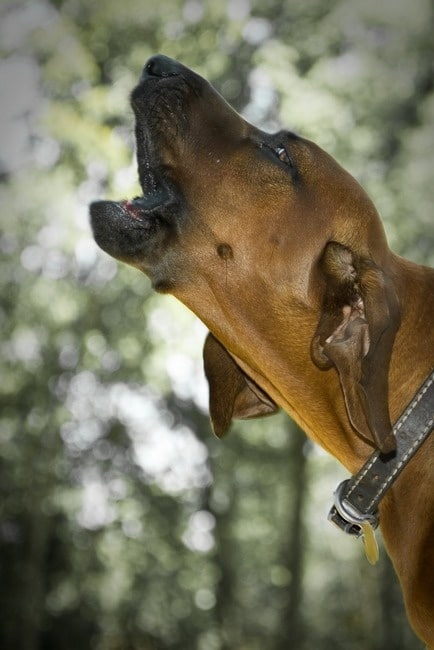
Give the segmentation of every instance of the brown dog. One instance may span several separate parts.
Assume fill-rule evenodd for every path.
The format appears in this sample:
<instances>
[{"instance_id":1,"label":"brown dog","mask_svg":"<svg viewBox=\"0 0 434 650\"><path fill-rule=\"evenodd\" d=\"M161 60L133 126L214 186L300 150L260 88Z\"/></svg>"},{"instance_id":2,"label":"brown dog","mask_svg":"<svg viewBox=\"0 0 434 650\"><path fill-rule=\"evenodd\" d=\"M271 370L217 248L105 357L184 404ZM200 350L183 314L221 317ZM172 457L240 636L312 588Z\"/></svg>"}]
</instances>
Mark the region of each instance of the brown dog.
<instances>
[{"instance_id":1,"label":"brown dog","mask_svg":"<svg viewBox=\"0 0 434 650\"><path fill-rule=\"evenodd\" d=\"M434 271L401 259L390 251L375 207L358 183L318 146L291 133L265 134L242 119L204 79L168 57L156 56L149 61L131 99L135 114L138 164L143 197L120 203L99 201L91 206L92 226L97 243L108 253L146 272L157 291L172 293L199 316L211 331L204 349L205 368L210 386L210 412L216 435L225 433L232 418L264 415L282 406L310 437L334 456L352 473L357 472L376 448L389 455L394 453L395 441L391 427L434 367ZM408 614L414 628L427 645L434 649L434 435L428 438L384 496L380 505L381 530L403 588Z\"/></svg>"}]
</instances>

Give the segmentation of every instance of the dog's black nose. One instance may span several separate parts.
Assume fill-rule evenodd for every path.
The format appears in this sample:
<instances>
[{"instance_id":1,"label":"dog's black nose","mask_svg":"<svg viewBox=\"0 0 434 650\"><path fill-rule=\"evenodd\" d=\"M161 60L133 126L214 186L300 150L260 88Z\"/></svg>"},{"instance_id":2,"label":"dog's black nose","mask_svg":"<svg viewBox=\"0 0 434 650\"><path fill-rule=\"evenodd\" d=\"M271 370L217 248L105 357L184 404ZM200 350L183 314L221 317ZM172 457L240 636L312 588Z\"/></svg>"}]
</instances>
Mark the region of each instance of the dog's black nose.
<instances>
[{"instance_id":1,"label":"dog's black nose","mask_svg":"<svg viewBox=\"0 0 434 650\"><path fill-rule=\"evenodd\" d=\"M153 77L163 77L176 76L181 74L182 65L175 60L163 55L156 55L149 59L145 65L142 75L142 79Z\"/></svg>"}]
</instances>

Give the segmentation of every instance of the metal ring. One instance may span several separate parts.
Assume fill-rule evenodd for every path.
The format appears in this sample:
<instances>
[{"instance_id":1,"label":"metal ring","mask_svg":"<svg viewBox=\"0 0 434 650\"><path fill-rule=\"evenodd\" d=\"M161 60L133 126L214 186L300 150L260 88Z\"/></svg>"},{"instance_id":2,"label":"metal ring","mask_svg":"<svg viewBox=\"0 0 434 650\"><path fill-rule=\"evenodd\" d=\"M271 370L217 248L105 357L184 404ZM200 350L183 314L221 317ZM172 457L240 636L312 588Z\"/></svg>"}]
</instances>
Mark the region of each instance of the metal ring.
<instances>
[{"instance_id":1,"label":"metal ring","mask_svg":"<svg viewBox=\"0 0 434 650\"><path fill-rule=\"evenodd\" d=\"M377 528L379 522L377 513L362 513L349 501L343 495L350 480L348 479L339 484L334 494L334 505L340 516L349 523L360 528L360 535L362 532L361 524L368 523L375 529Z\"/></svg>"}]
</instances>

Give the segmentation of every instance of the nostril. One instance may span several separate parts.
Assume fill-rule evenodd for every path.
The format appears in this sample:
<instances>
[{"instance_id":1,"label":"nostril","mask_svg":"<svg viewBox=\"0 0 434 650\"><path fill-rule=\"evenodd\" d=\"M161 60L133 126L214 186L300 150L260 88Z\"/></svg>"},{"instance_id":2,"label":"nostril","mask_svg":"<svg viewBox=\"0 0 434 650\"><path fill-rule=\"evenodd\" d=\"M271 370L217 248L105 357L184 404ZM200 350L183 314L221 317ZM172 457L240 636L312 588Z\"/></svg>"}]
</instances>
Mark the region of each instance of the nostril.
<instances>
[{"instance_id":1,"label":"nostril","mask_svg":"<svg viewBox=\"0 0 434 650\"><path fill-rule=\"evenodd\" d=\"M178 62L163 55L157 55L148 60L148 61L145 65L143 72L143 77L147 77L151 76L158 77L163 77L176 76L180 74L181 70L180 71L181 66Z\"/></svg>"},{"instance_id":2,"label":"nostril","mask_svg":"<svg viewBox=\"0 0 434 650\"><path fill-rule=\"evenodd\" d=\"M159 75L155 73L155 68L156 68L154 59L150 59L146 64L144 68L144 75L156 76L160 76Z\"/></svg>"}]
</instances>

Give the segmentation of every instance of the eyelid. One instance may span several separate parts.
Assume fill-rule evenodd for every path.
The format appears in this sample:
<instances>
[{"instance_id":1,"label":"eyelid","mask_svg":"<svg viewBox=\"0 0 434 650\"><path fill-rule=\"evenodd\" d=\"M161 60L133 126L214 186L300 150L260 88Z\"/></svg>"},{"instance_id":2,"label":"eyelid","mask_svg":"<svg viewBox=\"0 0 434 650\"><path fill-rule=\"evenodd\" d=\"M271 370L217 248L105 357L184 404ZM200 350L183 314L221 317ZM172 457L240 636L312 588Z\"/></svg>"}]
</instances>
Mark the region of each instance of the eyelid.
<instances>
[{"instance_id":1,"label":"eyelid","mask_svg":"<svg viewBox=\"0 0 434 650\"><path fill-rule=\"evenodd\" d=\"M274 150L275 153L280 161L287 165L292 166L292 162L287 150L283 145L278 145Z\"/></svg>"},{"instance_id":2,"label":"eyelid","mask_svg":"<svg viewBox=\"0 0 434 650\"><path fill-rule=\"evenodd\" d=\"M270 151L277 160L281 163L287 166L292 169L295 169L294 164L291 157L288 152L287 148L282 144L275 145L275 146L270 143L264 142L260 142L259 145L260 148L265 148Z\"/></svg>"}]
</instances>

